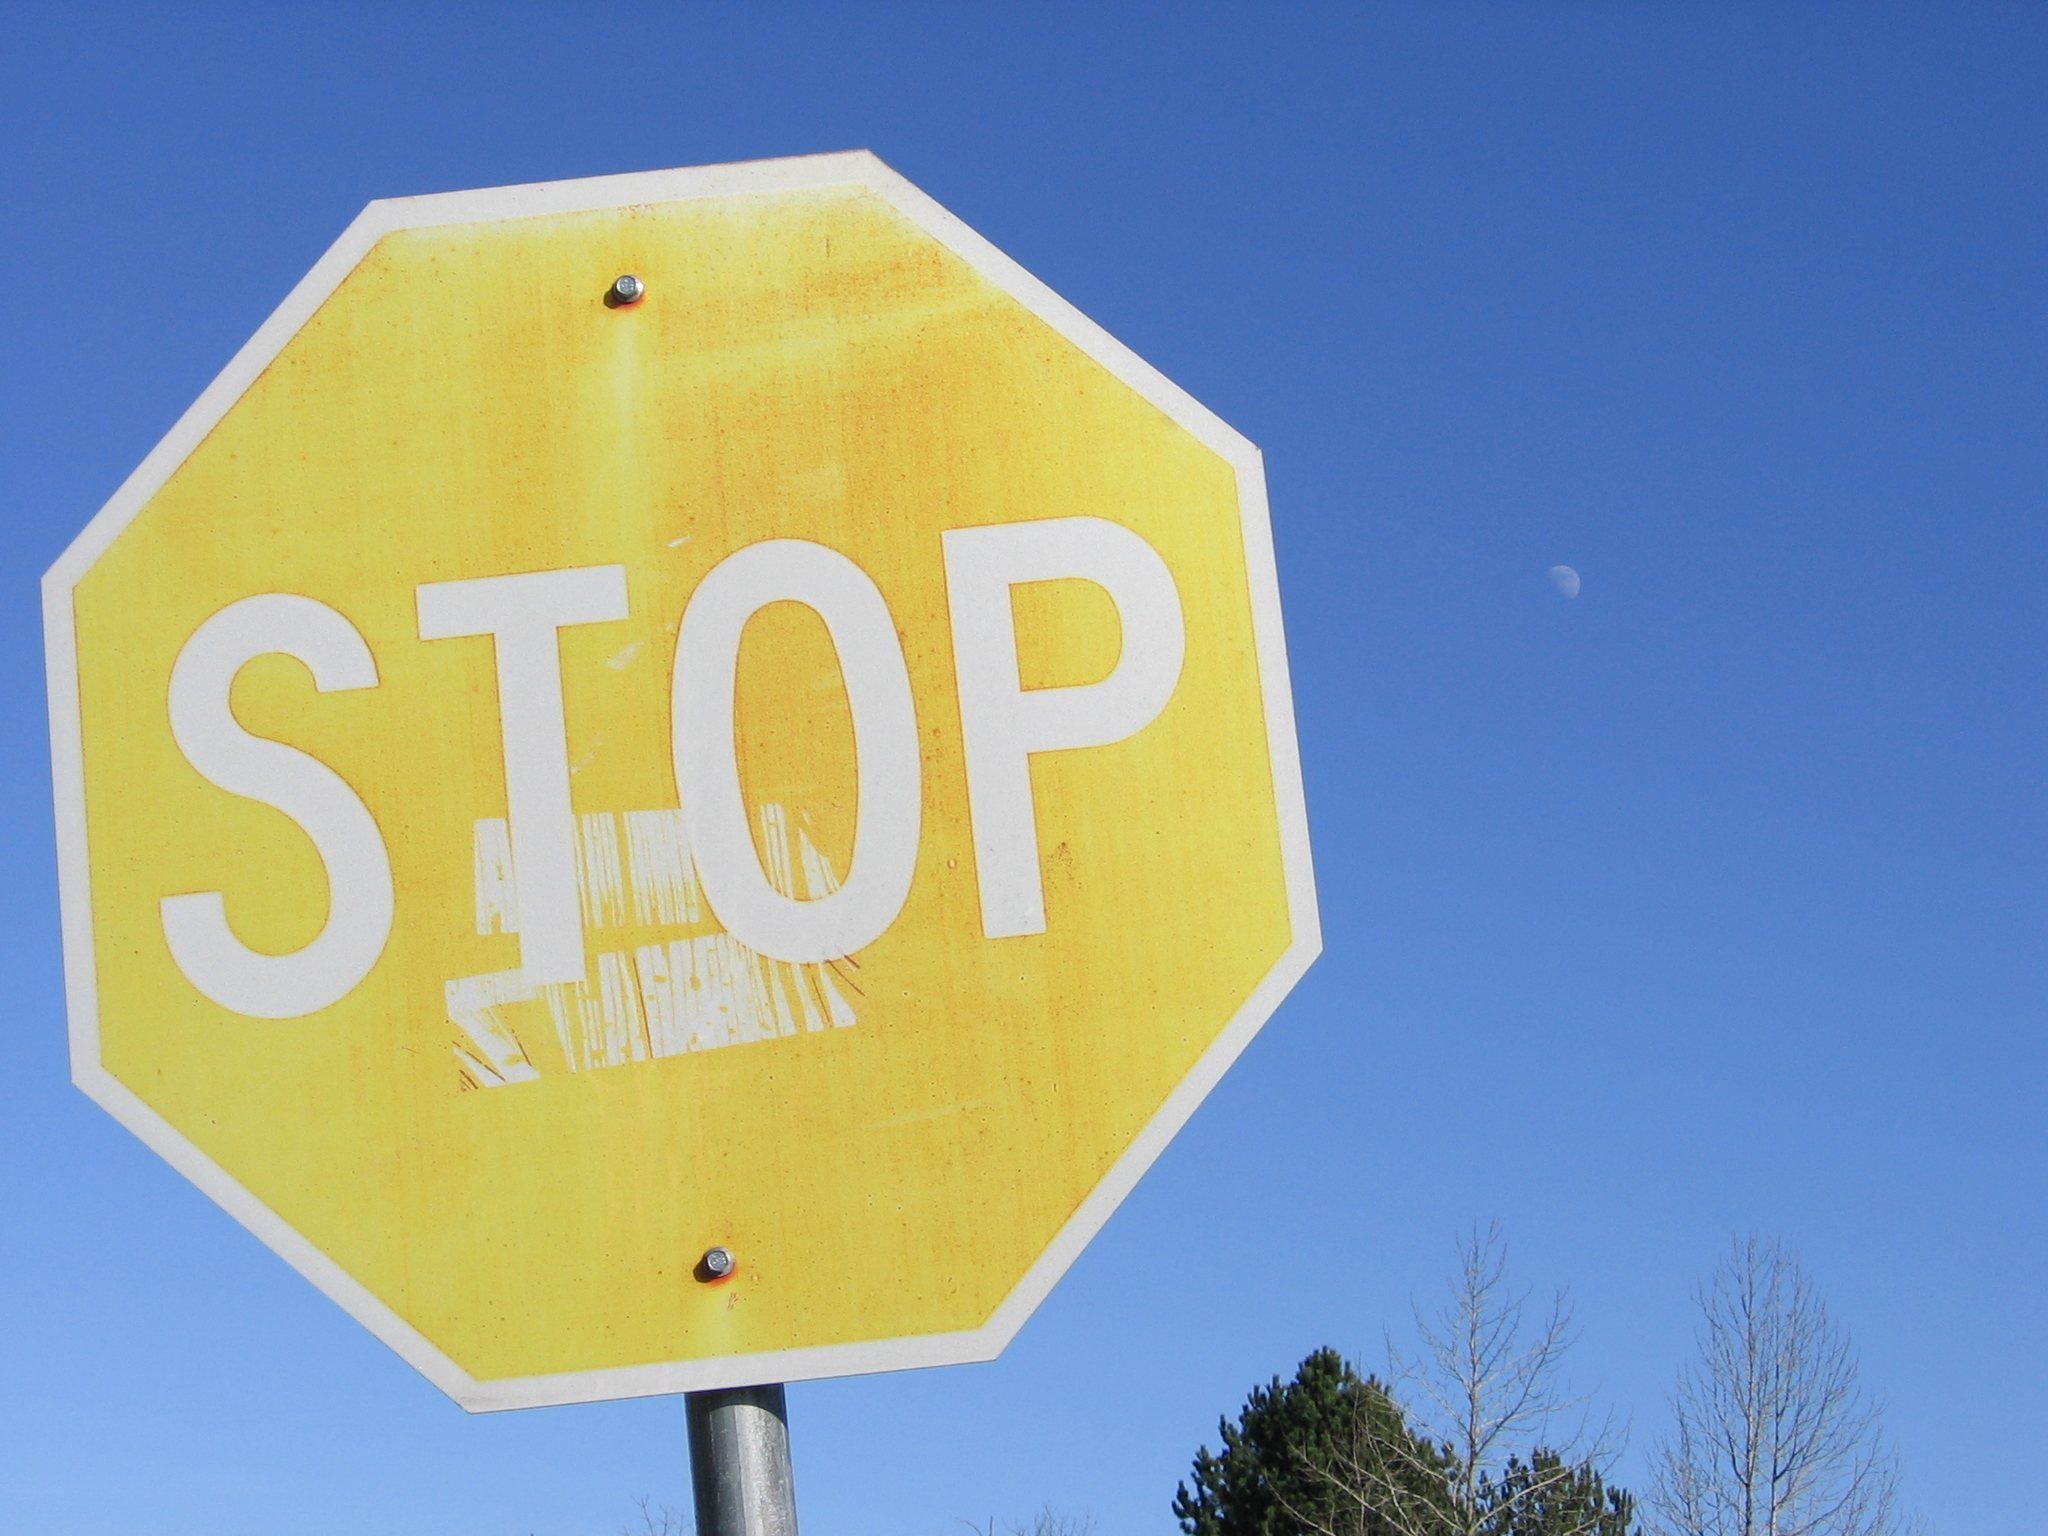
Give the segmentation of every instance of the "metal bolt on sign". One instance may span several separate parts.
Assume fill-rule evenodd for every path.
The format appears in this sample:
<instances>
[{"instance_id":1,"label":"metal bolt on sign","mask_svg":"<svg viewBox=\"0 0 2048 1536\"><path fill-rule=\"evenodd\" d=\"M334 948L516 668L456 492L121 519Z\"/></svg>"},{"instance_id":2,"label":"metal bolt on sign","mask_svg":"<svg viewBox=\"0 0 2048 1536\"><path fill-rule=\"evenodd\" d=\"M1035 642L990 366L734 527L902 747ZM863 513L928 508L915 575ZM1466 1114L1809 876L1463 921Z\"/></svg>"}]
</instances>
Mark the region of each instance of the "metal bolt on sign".
<instances>
[{"instance_id":1,"label":"metal bolt on sign","mask_svg":"<svg viewBox=\"0 0 2048 1536\"><path fill-rule=\"evenodd\" d=\"M615 279L607 293L607 301L615 307L629 306L636 303L645 296L645 286L644 281L635 274L621 274Z\"/></svg>"}]
</instances>

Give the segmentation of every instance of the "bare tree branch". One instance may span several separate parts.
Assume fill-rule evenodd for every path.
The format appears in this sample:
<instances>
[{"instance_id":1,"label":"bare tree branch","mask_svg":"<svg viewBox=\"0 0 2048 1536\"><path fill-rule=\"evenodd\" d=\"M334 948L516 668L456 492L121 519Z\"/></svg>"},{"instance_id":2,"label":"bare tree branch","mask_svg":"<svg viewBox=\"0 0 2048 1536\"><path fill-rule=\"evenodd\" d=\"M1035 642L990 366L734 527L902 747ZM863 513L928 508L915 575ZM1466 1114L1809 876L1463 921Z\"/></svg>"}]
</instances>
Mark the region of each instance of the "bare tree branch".
<instances>
[{"instance_id":1,"label":"bare tree branch","mask_svg":"<svg viewBox=\"0 0 2048 1536\"><path fill-rule=\"evenodd\" d=\"M1009 1522L999 1523L993 1516L981 1526L966 1520L959 1521L975 1536L1093 1536L1096 1521L1089 1515L1073 1516L1056 1510L1049 1504L1040 1509L1028 1523Z\"/></svg>"},{"instance_id":2,"label":"bare tree branch","mask_svg":"<svg viewBox=\"0 0 2048 1536\"><path fill-rule=\"evenodd\" d=\"M1892 1536L1903 1529L1896 1514L1896 1461L1881 1433L1878 1409L1862 1392L1848 1334L1834 1321L1795 1258L1770 1239L1752 1237L1734 1243L1711 1280L1697 1293L1701 1317L1697 1358L1682 1374L1673 1400L1674 1428L1658 1454L1652 1500L1663 1530L1673 1536Z\"/></svg>"},{"instance_id":3,"label":"bare tree branch","mask_svg":"<svg viewBox=\"0 0 2048 1536\"><path fill-rule=\"evenodd\" d=\"M684 1516L666 1505L656 1508L650 1499L643 1497L636 1502L640 1518L640 1526L622 1528L619 1536L690 1536L692 1525Z\"/></svg>"},{"instance_id":4,"label":"bare tree branch","mask_svg":"<svg viewBox=\"0 0 2048 1536\"><path fill-rule=\"evenodd\" d=\"M1604 1476L1613 1454L1612 1426L1589 1424L1584 1402L1564 1391L1562 1361L1574 1337L1570 1307L1561 1292L1539 1310L1508 1282L1507 1244L1497 1223L1462 1240L1447 1296L1435 1311L1414 1311L1420 1350L1410 1357L1387 1342L1395 1393L1421 1428L1421 1438L1383 1432L1360 1407L1353 1432L1321 1472L1320 1481L1340 1514L1336 1522L1290 1506L1288 1515L1319 1536L1354 1536L1358 1531L1392 1532L1399 1536L1493 1536L1522 1528L1525 1514L1551 1510L1545 1530L1553 1536L1598 1536L1615 1522L1591 1501L1564 1497L1583 1488L1588 1471Z\"/></svg>"}]
</instances>

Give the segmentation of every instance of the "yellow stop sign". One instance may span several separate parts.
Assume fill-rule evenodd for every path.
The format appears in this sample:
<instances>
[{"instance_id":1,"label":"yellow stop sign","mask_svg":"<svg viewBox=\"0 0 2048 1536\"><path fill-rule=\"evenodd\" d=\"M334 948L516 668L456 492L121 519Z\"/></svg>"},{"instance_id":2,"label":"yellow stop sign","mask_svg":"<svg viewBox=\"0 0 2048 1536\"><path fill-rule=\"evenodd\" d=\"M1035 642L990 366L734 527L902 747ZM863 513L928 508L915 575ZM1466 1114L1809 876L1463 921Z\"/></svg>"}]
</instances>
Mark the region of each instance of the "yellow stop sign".
<instances>
[{"instance_id":1,"label":"yellow stop sign","mask_svg":"<svg viewBox=\"0 0 2048 1536\"><path fill-rule=\"evenodd\" d=\"M1320 945L1262 475L1254 448L873 157L839 155L375 203L356 221L49 572L44 588L74 1074L85 1091L466 1407L498 1408L989 1358L1001 1348L1309 963Z\"/></svg>"}]
</instances>

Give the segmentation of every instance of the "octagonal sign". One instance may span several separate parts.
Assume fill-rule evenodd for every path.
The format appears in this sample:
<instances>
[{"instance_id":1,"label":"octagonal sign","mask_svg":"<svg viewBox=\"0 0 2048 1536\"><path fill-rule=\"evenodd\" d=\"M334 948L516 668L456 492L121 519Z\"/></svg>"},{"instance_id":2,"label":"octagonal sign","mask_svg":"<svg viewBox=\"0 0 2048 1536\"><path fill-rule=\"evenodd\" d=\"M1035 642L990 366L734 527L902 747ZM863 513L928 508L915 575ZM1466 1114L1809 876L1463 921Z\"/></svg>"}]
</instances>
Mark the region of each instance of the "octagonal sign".
<instances>
[{"instance_id":1,"label":"octagonal sign","mask_svg":"<svg viewBox=\"0 0 2048 1536\"><path fill-rule=\"evenodd\" d=\"M1261 467L1253 447L874 158L852 154L426 197L369 206L117 494L44 581L73 1071L87 1092L445 1391L477 1410L980 1359L997 1353L1306 967L1319 940Z\"/></svg>"}]
</instances>

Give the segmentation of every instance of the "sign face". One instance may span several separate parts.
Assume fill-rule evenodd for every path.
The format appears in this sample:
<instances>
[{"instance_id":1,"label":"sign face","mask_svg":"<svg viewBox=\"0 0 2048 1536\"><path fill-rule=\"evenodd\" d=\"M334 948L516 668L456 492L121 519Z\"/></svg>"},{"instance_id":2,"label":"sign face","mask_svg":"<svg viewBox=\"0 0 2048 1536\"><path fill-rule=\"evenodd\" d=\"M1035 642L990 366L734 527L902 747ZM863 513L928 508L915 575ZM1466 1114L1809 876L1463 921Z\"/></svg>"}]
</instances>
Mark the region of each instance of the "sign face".
<instances>
[{"instance_id":1,"label":"sign face","mask_svg":"<svg viewBox=\"0 0 2048 1536\"><path fill-rule=\"evenodd\" d=\"M1319 938L1262 475L1256 450L872 156L850 154L373 203L48 573L46 625L74 1074L82 1088L465 1407L498 1408L992 1358L1314 958Z\"/></svg>"}]
</instances>

